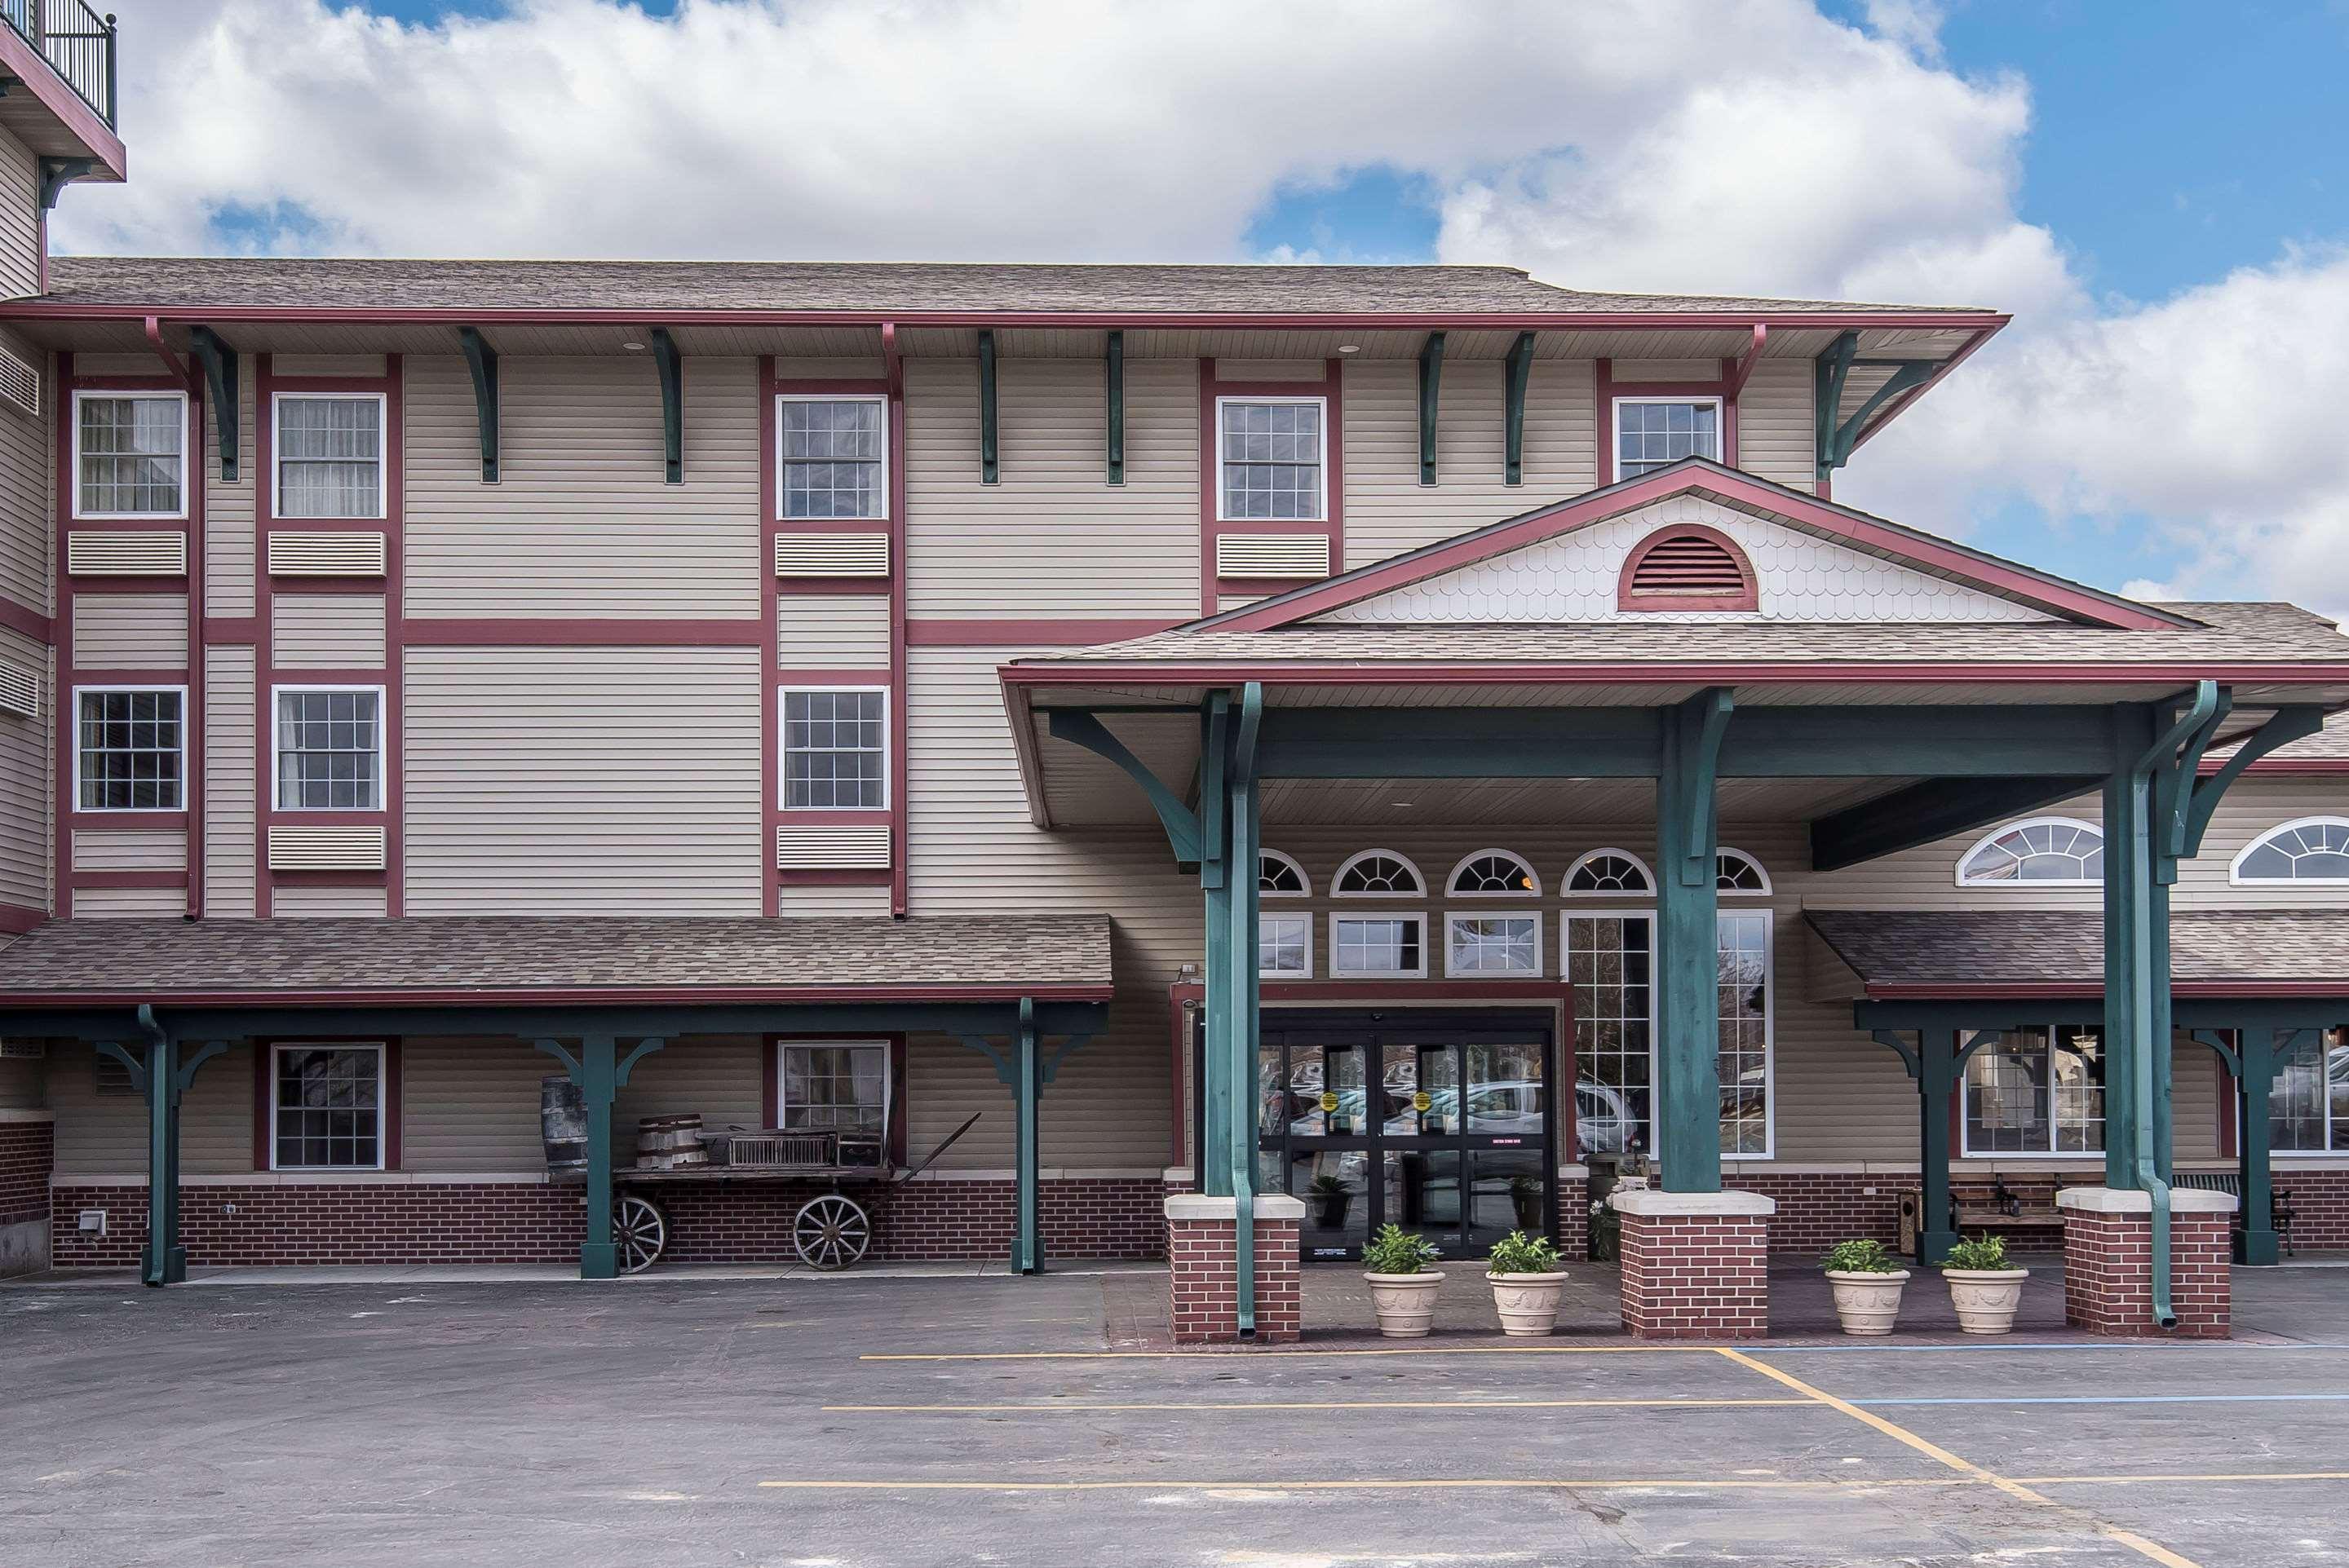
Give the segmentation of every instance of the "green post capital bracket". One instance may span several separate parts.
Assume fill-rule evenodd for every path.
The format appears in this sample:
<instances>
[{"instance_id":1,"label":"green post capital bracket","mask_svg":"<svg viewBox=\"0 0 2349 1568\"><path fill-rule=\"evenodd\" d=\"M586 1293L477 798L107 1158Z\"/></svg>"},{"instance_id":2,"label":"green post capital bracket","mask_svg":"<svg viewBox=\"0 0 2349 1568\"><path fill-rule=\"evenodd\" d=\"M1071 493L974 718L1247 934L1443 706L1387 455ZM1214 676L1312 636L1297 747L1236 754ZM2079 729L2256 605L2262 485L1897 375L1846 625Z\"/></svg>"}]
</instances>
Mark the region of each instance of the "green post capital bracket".
<instances>
[{"instance_id":1,"label":"green post capital bracket","mask_svg":"<svg viewBox=\"0 0 2349 1568\"><path fill-rule=\"evenodd\" d=\"M1114 486L1125 483L1125 400L1123 331L1112 329L1107 335L1105 352L1106 434L1106 483Z\"/></svg>"},{"instance_id":2,"label":"green post capital bracket","mask_svg":"<svg viewBox=\"0 0 2349 1568\"><path fill-rule=\"evenodd\" d=\"M683 407L680 354L669 331L663 327L654 327L649 335L662 393L666 472L666 483L682 484Z\"/></svg>"},{"instance_id":3,"label":"green post capital bracket","mask_svg":"<svg viewBox=\"0 0 2349 1568\"><path fill-rule=\"evenodd\" d=\"M1532 331L1521 332L1507 354L1505 369L1505 484L1511 487L1523 483L1524 424L1536 335Z\"/></svg>"},{"instance_id":4,"label":"green post capital bracket","mask_svg":"<svg viewBox=\"0 0 2349 1568\"><path fill-rule=\"evenodd\" d=\"M1434 486L1438 481L1437 446L1439 394L1445 335L1441 330L1429 332L1418 358L1418 405L1420 444L1420 481L1423 486Z\"/></svg>"},{"instance_id":5,"label":"green post capital bracket","mask_svg":"<svg viewBox=\"0 0 2349 1568\"><path fill-rule=\"evenodd\" d=\"M470 325L459 328L460 345L472 380L477 407L477 421L481 481L493 484L500 480L500 440L499 356L479 329Z\"/></svg>"},{"instance_id":6,"label":"green post capital bracket","mask_svg":"<svg viewBox=\"0 0 2349 1568\"><path fill-rule=\"evenodd\" d=\"M980 456L982 485L996 485L999 480L999 463L997 377L997 344L992 329L980 329L978 339Z\"/></svg>"},{"instance_id":7,"label":"green post capital bracket","mask_svg":"<svg viewBox=\"0 0 2349 1568\"><path fill-rule=\"evenodd\" d=\"M218 461L222 482L233 483L240 480L241 414L241 363L236 350L210 327L200 325L189 328L190 350L204 370L217 437Z\"/></svg>"}]
</instances>

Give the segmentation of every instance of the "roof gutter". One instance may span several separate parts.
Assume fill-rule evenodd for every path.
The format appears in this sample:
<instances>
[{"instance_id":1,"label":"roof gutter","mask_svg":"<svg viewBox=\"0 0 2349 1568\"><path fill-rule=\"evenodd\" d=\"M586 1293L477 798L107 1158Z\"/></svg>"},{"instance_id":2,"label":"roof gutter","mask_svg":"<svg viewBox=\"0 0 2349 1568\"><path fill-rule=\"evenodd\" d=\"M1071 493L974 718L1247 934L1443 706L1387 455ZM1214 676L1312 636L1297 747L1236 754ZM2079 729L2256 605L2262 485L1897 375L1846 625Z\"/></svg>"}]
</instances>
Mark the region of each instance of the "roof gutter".
<instances>
[{"instance_id":1,"label":"roof gutter","mask_svg":"<svg viewBox=\"0 0 2349 1568\"><path fill-rule=\"evenodd\" d=\"M2017 685L2168 685L2205 679L2244 686L2349 686L2349 664L2029 664L1899 663L1785 664L1757 662L1690 663L1494 663L1299 662L1121 663L1069 661L1009 664L999 666L999 677L1007 687L1094 687L1105 685L1183 687L1260 680L1268 686L1524 685L1885 685L1971 683L2000 686Z\"/></svg>"}]
</instances>

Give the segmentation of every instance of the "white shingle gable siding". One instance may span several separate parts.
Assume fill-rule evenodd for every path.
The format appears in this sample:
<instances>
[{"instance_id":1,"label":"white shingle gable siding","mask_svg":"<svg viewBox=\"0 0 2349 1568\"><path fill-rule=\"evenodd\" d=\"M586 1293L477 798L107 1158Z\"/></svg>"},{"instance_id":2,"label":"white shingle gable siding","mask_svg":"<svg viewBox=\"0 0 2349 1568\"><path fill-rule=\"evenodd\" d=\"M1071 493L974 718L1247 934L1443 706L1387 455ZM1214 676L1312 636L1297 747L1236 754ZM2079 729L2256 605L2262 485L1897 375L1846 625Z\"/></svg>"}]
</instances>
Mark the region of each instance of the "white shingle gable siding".
<instances>
[{"instance_id":1,"label":"white shingle gable siding","mask_svg":"<svg viewBox=\"0 0 2349 1568\"><path fill-rule=\"evenodd\" d=\"M2045 623L2055 619L2044 612L1690 495L1683 495L1330 613L1316 619L1359 624L1463 624L1651 621L1659 617L1732 622L1862 623ZM1759 611L1621 612L1616 607L1617 580L1630 552L1655 529L1677 523L1702 523L1734 539L1751 561L1759 584Z\"/></svg>"}]
</instances>

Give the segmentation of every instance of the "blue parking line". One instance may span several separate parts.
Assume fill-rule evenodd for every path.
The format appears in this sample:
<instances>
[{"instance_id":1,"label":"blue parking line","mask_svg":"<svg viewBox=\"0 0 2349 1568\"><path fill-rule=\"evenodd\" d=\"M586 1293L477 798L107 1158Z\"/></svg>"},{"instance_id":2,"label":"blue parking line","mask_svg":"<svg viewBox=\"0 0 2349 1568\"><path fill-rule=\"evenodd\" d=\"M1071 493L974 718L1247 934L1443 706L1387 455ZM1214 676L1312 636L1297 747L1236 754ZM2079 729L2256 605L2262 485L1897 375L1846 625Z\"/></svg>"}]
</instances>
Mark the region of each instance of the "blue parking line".
<instances>
[{"instance_id":1,"label":"blue parking line","mask_svg":"<svg viewBox=\"0 0 2349 1568\"><path fill-rule=\"evenodd\" d=\"M1931 1406L2086 1405L2349 1401L2349 1393L2222 1395L1981 1397L1854 1398L1846 1402L1864 1408Z\"/></svg>"}]
</instances>

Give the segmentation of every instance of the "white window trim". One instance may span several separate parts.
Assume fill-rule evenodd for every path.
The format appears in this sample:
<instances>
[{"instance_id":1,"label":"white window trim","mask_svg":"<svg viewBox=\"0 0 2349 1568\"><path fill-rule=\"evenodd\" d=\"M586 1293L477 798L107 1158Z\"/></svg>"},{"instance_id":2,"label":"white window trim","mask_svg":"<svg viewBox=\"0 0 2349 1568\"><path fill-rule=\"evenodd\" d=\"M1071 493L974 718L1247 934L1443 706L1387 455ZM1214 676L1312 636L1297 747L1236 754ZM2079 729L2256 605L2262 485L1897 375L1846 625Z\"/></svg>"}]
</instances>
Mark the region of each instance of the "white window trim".
<instances>
[{"instance_id":1,"label":"white window trim","mask_svg":"<svg viewBox=\"0 0 2349 1568\"><path fill-rule=\"evenodd\" d=\"M1235 395L1216 397L1214 413L1216 452L1215 480L1216 521L1248 524L1329 523L1330 518L1329 482L1333 432L1330 427L1327 397L1319 395ZM1233 404L1254 406L1260 405L1317 406L1320 411L1321 457L1318 466L1318 498L1316 514L1309 518L1236 518L1227 514L1225 500L1225 407Z\"/></svg>"},{"instance_id":2,"label":"white window trim","mask_svg":"<svg viewBox=\"0 0 2349 1568\"><path fill-rule=\"evenodd\" d=\"M895 1119L895 1079L897 1067L895 1042L887 1037L790 1037L773 1041L776 1101L771 1109L774 1119L771 1125L779 1130L787 1127L788 1076L785 1065L785 1052L792 1048L852 1047L878 1048L883 1054L883 1110L881 1137L885 1142L885 1153Z\"/></svg>"},{"instance_id":3,"label":"white window trim","mask_svg":"<svg viewBox=\"0 0 2349 1568\"><path fill-rule=\"evenodd\" d=\"M187 767L192 735L187 685L78 685L72 689L71 727L71 792L67 810L73 815L129 816L182 812L187 809L191 783ZM181 803L171 807L85 808L82 804L81 700L85 695L150 695L169 692L178 695L181 707L179 746Z\"/></svg>"},{"instance_id":4,"label":"white window trim","mask_svg":"<svg viewBox=\"0 0 2349 1568\"><path fill-rule=\"evenodd\" d=\"M269 1125L266 1131L270 1171L312 1174L386 1170L388 1119L389 1115L387 1042L376 1041L273 1042L269 1048ZM376 1162L371 1166L287 1165L281 1163L278 1151L278 1121L280 1084L279 1057L286 1051L350 1050L369 1049L375 1052L377 1082Z\"/></svg>"},{"instance_id":5,"label":"white window trim","mask_svg":"<svg viewBox=\"0 0 2349 1568\"><path fill-rule=\"evenodd\" d=\"M1756 857L1746 851L1725 846L1716 846L1717 857L1736 861L1751 867L1763 882L1759 889L1729 888L1716 885L1716 892L1718 897L1735 897L1758 898L1774 896L1775 885L1766 868Z\"/></svg>"},{"instance_id":6,"label":"white window trim","mask_svg":"<svg viewBox=\"0 0 2349 1568\"><path fill-rule=\"evenodd\" d=\"M2229 881L2230 886L2271 887L2336 887L2349 885L2349 878L2279 878L2246 876L2241 870L2243 863L2253 852L2279 834L2306 826L2327 825L2349 828L2349 817L2332 814L2313 814L2274 824L2258 834L2230 861Z\"/></svg>"},{"instance_id":7,"label":"white window trim","mask_svg":"<svg viewBox=\"0 0 2349 1568\"><path fill-rule=\"evenodd\" d=\"M189 519L189 448L201 437L191 437L189 428L187 393L164 389L93 387L75 389L70 410L69 490L72 519L78 521L165 521ZM150 512L88 511L82 511L81 485L82 428L79 416L82 402L90 399L107 400L128 398L170 400L181 405L180 427L181 434L178 468L179 507L176 511Z\"/></svg>"},{"instance_id":8,"label":"white window trim","mask_svg":"<svg viewBox=\"0 0 2349 1568\"><path fill-rule=\"evenodd\" d=\"M1777 922L1773 912L1750 908L1721 912L1723 915L1753 915L1762 918L1764 935L1764 1009L1763 1016L1764 1037L1764 1145L1761 1153L1723 1153L1723 1161L1753 1162L1775 1160L1777 1100L1775 1080L1775 1018L1778 982L1775 956ZM1655 1025L1651 1021L1651 1086L1656 1082L1652 1054L1656 1037ZM1661 1159L1661 1121L1658 1121L1655 1154ZM1719 950L1717 931L1715 950L1717 965ZM1651 926L1651 941L1658 933Z\"/></svg>"},{"instance_id":9,"label":"white window trim","mask_svg":"<svg viewBox=\"0 0 2349 1568\"><path fill-rule=\"evenodd\" d=\"M879 393L844 393L835 394L777 393L773 458L773 521L792 522L890 521L892 459L891 421L888 396ZM870 403L880 408L880 449L878 481L875 490L878 511L864 517L792 518L786 514L785 502L782 405L792 403ZM791 459L796 461L823 459Z\"/></svg>"},{"instance_id":10,"label":"white window trim","mask_svg":"<svg viewBox=\"0 0 2349 1568\"><path fill-rule=\"evenodd\" d=\"M1429 975L1431 926L1425 911L1382 911L1330 915L1329 922L1329 975L1334 980L1399 978L1424 978ZM1340 961L1340 934L1341 926L1349 921L1385 921L1406 920L1418 922L1420 964L1416 968L1371 971L1344 969Z\"/></svg>"},{"instance_id":11,"label":"white window trim","mask_svg":"<svg viewBox=\"0 0 2349 1568\"><path fill-rule=\"evenodd\" d=\"M1445 883L1447 897L1472 899L1519 900L1542 897L1542 884L1539 875L1527 858L1513 851L1498 848L1476 850L1463 857L1448 874ZM1469 864L1485 858L1503 858L1515 862L1531 882L1531 888L1522 890L1482 891L1465 889L1457 884Z\"/></svg>"},{"instance_id":12,"label":"white window trim","mask_svg":"<svg viewBox=\"0 0 2349 1568\"><path fill-rule=\"evenodd\" d=\"M2095 832L2101 846L2104 837L2101 825L2062 814L2042 814L2001 823L1971 842L1955 861L1954 882L1957 887L2001 890L2101 889L2103 879L2019 880L1970 878L1966 869L1974 857L1996 839L2036 826L2063 825Z\"/></svg>"},{"instance_id":13,"label":"white window trim","mask_svg":"<svg viewBox=\"0 0 2349 1568\"><path fill-rule=\"evenodd\" d=\"M1309 912L1282 910L1269 916L1259 911L1259 934L1262 922L1268 918L1302 921L1306 926L1302 946L1305 966L1300 972L1276 971L1258 968L1259 980L1279 982L1299 982L1313 980L1315 969L1315 947L1313 938L1313 915Z\"/></svg>"},{"instance_id":14,"label":"white window trim","mask_svg":"<svg viewBox=\"0 0 2349 1568\"><path fill-rule=\"evenodd\" d=\"M1614 396L1609 412L1609 466L1617 481L1623 481L1621 449L1621 409L1628 405L1679 405L1709 406L1715 411L1715 429L1719 451L1712 460L1731 465L1733 455L1729 449L1724 400L1720 395L1692 394L1684 396L1659 395Z\"/></svg>"},{"instance_id":15,"label":"white window trim","mask_svg":"<svg viewBox=\"0 0 2349 1568\"><path fill-rule=\"evenodd\" d=\"M1569 899L1626 899L1642 896L1654 897L1656 884L1653 871L1644 858L1620 848L1602 847L1586 852L1573 861L1559 881L1559 897ZM1648 885L1643 890L1609 889L1578 890L1571 885L1576 873L1586 865L1603 856L1619 858L1638 866ZM1591 911L1587 913L1618 913L1606 911Z\"/></svg>"},{"instance_id":16,"label":"white window trim","mask_svg":"<svg viewBox=\"0 0 2349 1568\"><path fill-rule=\"evenodd\" d=\"M1333 874L1330 884L1330 897L1334 899L1365 899L1417 898L1426 896L1427 882L1421 869L1413 859L1392 850L1371 848L1357 852L1341 862ZM1382 856L1399 862L1412 872L1415 885L1408 889L1352 892L1341 891L1340 884L1352 867L1374 856Z\"/></svg>"},{"instance_id":17,"label":"white window trim","mask_svg":"<svg viewBox=\"0 0 2349 1568\"><path fill-rule=\"evenodd\" d=\"M795 684L777 689L775 696L777 728L775 734L777 793L775 799L777 810L796 814L829 815L845 812L885 811L891 809L895 753L890 690L886 686L854 685ZM848 692L878 694L882 700L883 739L880 805L871 807L812 806L789 806L787 715L788 696L794 695Z\"/></svg>"},{"instance_id":18,"label":"white window trim","mask_svg":"<svg viewBox=\"0 0 2349 1568\"><path fill-rule=\"evenodd\" d=\"M1661 1124L1656 1116L1655 1047L1660 986L1652 968L1656 954L1657 909L1653 904L1619 904L1574 908L1561 912L1557 925L1557 976L1569 994L1572 990L1570 934L1572 921L1589 919L1641 920L1647 924L1651 971L1649 987L1649 1011L1647 1015L1650 1113L1642 1132L1647 1141L1646 1151L1651 1158L1661 1160ZM1600 850L1590 853L1621 853L1625 851ZM1597 898L1599 893L1585 893L1577 896ZM1630 896L1618 890L1616 897ZM1569 1031L1576 1020L1568 1018ZM1577 1051L1577 1068L1581 1064ZM1578 1110L1578 1143L1579 1119Z\"/></svg>"},{"instance_id":19,"label":"white window trim","mask_svg":"<svg viewBox=\"0 0 2349 1568\"><path fill-rule=\"evenodd\" d=\"M270 414L271 454L271 513L273 521L336 522L386 520L388 515L388 480L392 459L387 394L336 391L304 391L297 388L274 389ZM378 407L378 481L375 510L370 517L356 519L335 517L291 517L283 510L282 474L285 459L282 438L282 407L287 398L309 401L371 401Z\"/></svg>"},{"instance_id":20,"label":"white window trim","mask_svg":"<svg viewBox=\"0 0 2349 1568\"><path fill-rule=\"evenodd\" d=\"M1284 892L1259 889L1259 899L1303 899L1311 897L1311 879L1297 858L1279 851L1269 849L1259 849L1260 857L1285 865L1296 874L1299 886L1297 892Z\"/></svg>"},{"instance_id":21,"label":"white window trim","mask_svg":"<svg viewBox=\"0 0 2349 1568\"><path fill-rule=\"evenodd\" d=\"M2282 1149L2271 1144L2271 1162L2280 1158L2294 1161L2349 1161L2349 1150L2330 1147L2330 1138L2339 1120L2332 1115L2329 1092L2320 1092L2319 1102L2327 1147L2313 1150ZM2243 1112L2242 1097L2231 1091L2231 1085L2223 1085L2222 1091L2227 1093L2238 1150L2241 1146ZM2318 1029L2319 1073L2325 1090L2329 1090L2328 1059L2329 1050L2323 1042L2323 1030ZM2239 1049L2240 1030L2229 1030L2234 1040Z\"/></svg>"},{"instance_id":22,"label":"white window trim","mask_svg":"<svg viewBox=\"0 0 2349 1568\"><path fill-rule=\"evenodd\" d=\"M1542 978L1544 973L1545 953L1542 914L1540 911L1519 908L1446 909L1443 927L1445 978L1485 980ZM1533 969L1522 971L1504 971L1475 969L1455 970L1453 965L1453 924L1460 920L1530 919L1533 923Z\"/></svg>"},{"instance_id":23,"label":"white window trim","mask_svg":"<svg viewBox=\"0 0 2349 1568\"><path fill-rule=\"evenodd\" d=\"M270 689L271 727L269 758L271 811L275 814L332 813L357 817L388 812L388 769L391 719L386 686L378 684L289 682L274 683ZM373 692L378 697L377 738L375 758L375 792L377 803L372 807L325 807L281 805L284 717L280 701L284 694Z\"/></svg>"},{"instance_id":24,"label":"white window trim","mask_svg":"<svg viewBox=\"0 0 2349 1568\"><path fill-rule=\"evenodd\" d=\"M1971 1147L1967 1096L1970 1088L1971 1064L1974 1057L1994 1048L1987 1045L1969 1057L1957 1083L1958 1159L1967 1161L2040 1161L2072 1163L2102 1162L2106 1158L2106 1150L2022 1150L1975 1151ZM2050 1063L2048 1129L2052 1145L2054 1131L2052 1058ZM2050 1023L2047 1050L2051 1058L2060 1026ZM2109 1114L2103 1124L2109 1129Z\"/></svg>"}]
</instances>

